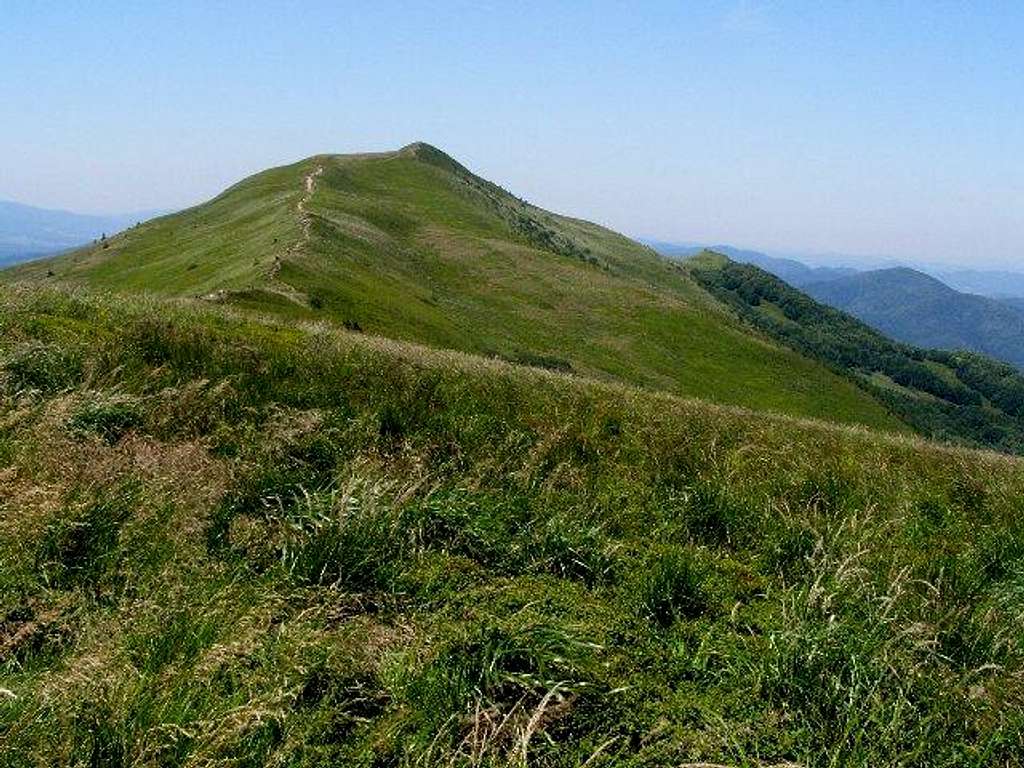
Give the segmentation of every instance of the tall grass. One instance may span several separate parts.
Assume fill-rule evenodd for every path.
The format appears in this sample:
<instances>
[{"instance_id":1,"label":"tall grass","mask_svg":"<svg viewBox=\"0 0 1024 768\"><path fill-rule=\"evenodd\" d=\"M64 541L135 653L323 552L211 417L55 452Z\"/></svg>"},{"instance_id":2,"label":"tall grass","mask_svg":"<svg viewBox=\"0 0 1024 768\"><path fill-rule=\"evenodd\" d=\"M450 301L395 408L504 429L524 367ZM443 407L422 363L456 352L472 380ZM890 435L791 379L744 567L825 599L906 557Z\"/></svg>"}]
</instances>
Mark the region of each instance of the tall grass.
<instances>
[{"instance_id":1,"label":"tall grass","mask_svg":"<svg viewBox=\"0 0 1024 768\"><path fill-rule=\"evenodd\" d=\"M150 305L43 293L6 295L0 323L0 763L7 765L395 765L858 765L1020 766L1024 752L1024 516L1024 468L1017 459L671 398L502 363L326 330Z\"/></svg>"}]
</instances>

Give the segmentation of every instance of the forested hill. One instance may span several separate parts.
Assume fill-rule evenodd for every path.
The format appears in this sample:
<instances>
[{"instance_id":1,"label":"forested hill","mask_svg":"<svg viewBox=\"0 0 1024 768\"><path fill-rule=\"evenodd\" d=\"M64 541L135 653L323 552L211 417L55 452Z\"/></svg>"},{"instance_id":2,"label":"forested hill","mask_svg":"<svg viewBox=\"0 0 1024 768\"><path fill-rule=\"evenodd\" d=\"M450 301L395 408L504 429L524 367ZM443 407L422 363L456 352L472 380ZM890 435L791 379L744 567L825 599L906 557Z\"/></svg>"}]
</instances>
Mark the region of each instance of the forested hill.
<instances>
[{"instance_id":1,"label":"forested hill","mask_svg":"<svg viewBox=\"0 0 1024 768\"><path fill-rule=\"evenodd\" d=\"M1024 376L1014 367L974 353L924 349L894 341L851 316L817 301L757 267L735 263L719 253L705 252L686 262L686 269L705 288L736 311L746 321L775 340L840 372L889 406L899 416L927 436L1019 453L1024 452Z\"/></svg>"},{"instance_id":2,"label":"forested hill","mask_svg":"<svg viewBox=\"0 0 1024 768\"><path fill-rule=\"evenodd\" d=\"M943 349L966 349L988 355L1020 367L1024 366L1024 314L1017 308L996 299L959 292L933 277L910 268L894 268L865 272L802 286L803 290L816 299L849 313L895 339L919 346Z\"/></svg>"}]
</instances>

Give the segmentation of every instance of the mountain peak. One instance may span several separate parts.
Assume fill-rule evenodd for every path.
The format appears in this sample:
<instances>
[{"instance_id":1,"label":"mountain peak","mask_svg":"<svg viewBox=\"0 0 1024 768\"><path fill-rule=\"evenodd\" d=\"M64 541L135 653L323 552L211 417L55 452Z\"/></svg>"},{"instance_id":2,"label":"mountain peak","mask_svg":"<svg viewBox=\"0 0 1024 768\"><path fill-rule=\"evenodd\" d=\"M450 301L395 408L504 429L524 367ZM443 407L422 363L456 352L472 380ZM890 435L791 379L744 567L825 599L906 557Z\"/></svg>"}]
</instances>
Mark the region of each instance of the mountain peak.
<instances>
[{"instance_id":1,"label":"mountain peak","mask_svg":"<svg viewBox=\"0 0 1024 768\"><path fill-rule=\"evenodd\" d=\"M428 143L421 141L417 141L407 145L399 150L397 154L401 156L411 157L422 162L433 165L448 171L460 174L471 173L465 167L442 150Z\"/></svg>"},{"instance_id":2,"label":"mountain peak","mask_svg":"<svg viewBox=\"0 0 1024 768\"><path fill-rule=\"evenodd\" d=\"M378 335L649 386L751 407L766 401L778 410L800 416L817 416L891 428L899 424L869 395L798 353L767 345L737 320L708 309L718 304L677 267L632 240L596 225L530 206L424 141L397 150L343 155L318 155L243 179L212 200L61 257L3 274L0 281L55 283L117 291L153 293L275 313L302 321L331 322ZM734 373L727 388L703 375L695 358ZM656 337L639 329L626 315L635 312L658 330Z\"/></svg>"},{"instance_id":3,"label":"mountain peak","mask_svg":"<svg viewBox=\"0 0 1024 768\"><path fill-rule=\"evenodd\" d=\"M417 155L423 153L437 153L444 154L440 149L435 146L423 141L417 140L406 145L398 151L402 154L410 154Z\"/></svg>"}]
</instances>

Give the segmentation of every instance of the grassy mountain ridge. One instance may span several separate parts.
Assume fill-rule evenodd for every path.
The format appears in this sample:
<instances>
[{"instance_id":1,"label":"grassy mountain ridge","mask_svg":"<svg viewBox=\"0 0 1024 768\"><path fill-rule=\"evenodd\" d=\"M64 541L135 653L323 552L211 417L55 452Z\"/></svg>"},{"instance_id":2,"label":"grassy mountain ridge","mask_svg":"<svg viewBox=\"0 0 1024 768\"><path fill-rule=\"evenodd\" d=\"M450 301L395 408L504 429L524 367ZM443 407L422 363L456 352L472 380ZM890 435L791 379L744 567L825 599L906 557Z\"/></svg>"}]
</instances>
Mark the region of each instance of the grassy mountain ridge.
<instances>
[{"instance_id":1,"label":"grassy mountain ridge","mask_svg":"<svg viewBox=\"0 0 1024 768\"><path fill-rule=\"evenodd\" d=\"M653 241L652 247L660 253L672 258L686 259L707 251L722 254L739 263L752 264L798 288L811 284L856 274L858 270L847 267L833 267L811 266L795 259L772 256L761 252L724 245L680 245Z\"/></svg>"},{"instance_id":2,"label":"grassy mountain ridge","mask_svg":"<svg viewBox=\"0 0 1024 768\"><path fill-rule=\"evenodd\" d=\"M938 280L918 271L906 267L866 272L803 286L803 290L817 300L845 311L895 339L918 346L948 350L965 349L988 355L1024 368L1024 313L995 299L958 292Z\"/></svg>"},{"instance_id":3,"label":"grassy mountain ridge","mask_svg":"<svg viewBox=\"0 0 1024 768\"><path fill-rule=\"evenodd\" d=\"M1023 766L1024 646L1019 632L1024 581L1024 462L1016 457L908 437L894 412L926 434L1012 451L1024 448L1024 378L981 357L914 351L759 271L707 252L683 267L596 225L547 213L484 181L433 147L417 143L392 154L314 157L246 179L204 205L155 221L89 249L3 274L0 290L0 764L130 766L503 766L855 765Z\"/></svg>"},{"instance_id":4,"label":"grassy mountain ridge","mask_svg":"<svg viewBox=\"0 0 1024 768\"><path fill-rule=\"evenodd\" d=\"M817 364L753 334L671 262L627 238L590 223L548 213L483 180L434 147L419 143L394 152L365 155L321 155L249 177L204 205L154 221L78 253L0 273L0 281L53 283L97 289L193 297L303 320L328 320L360 328L367 333L571 370L585 376L630 383L737 405L901 430L902 426L880 403Z\"/></svg>"},{"instance_id":5,"label":"grassy mountain ridge","mask_svg":"<svg viewBox=\"0 0 1024 768\"><path fill-rule=\"evenodd\" d=\"M696 762L741 765L1022 765L1024 650L1019 632L1024 532L1019 507L1024 481L1021 460L816 422L754 413L288 320L267 321L223 306L0 288L0 403L0 762L6 765L512 765L673 766Z\"/></svg>"},{"instance_id":6,"label":"grassy mountain ridge","mask_svg":"<svg viewBox=\"0 0 1024 768\"><path fill-rule=\"evenodd\" d=\"M1020 453L1024 448L1024 376L1014 367L976 354L922 349L894 341L847 314L818 302L755 266L736 264L723 255L705 252L686 263L695 278L759 330L843 374L881 400L922 434Z\"/></svg>"}]
</instances>

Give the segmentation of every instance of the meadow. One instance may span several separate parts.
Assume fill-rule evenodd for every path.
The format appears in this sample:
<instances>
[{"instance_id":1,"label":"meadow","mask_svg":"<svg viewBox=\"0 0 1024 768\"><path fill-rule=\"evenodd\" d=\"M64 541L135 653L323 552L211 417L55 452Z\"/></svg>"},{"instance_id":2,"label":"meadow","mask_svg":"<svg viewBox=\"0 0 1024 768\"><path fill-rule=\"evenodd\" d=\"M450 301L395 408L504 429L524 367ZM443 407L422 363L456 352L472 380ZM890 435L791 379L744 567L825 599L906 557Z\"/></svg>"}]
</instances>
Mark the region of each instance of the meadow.
<instances>
[{"instance_id":1,"label":"meadow","mask_svg":"<svg viewBox=\"0 0 1024 768\"><path fill-rule=\"evenodd\" d=\"M196 302L104 297L60 290L4 288L0 305L0 764L7 766L671 766L1019 766L1024 764L1024 464L1014 457L932 443L903 435L712 404L589 377L390 340L301 318L261 317Z\"/></svg>"}]
</instances>

